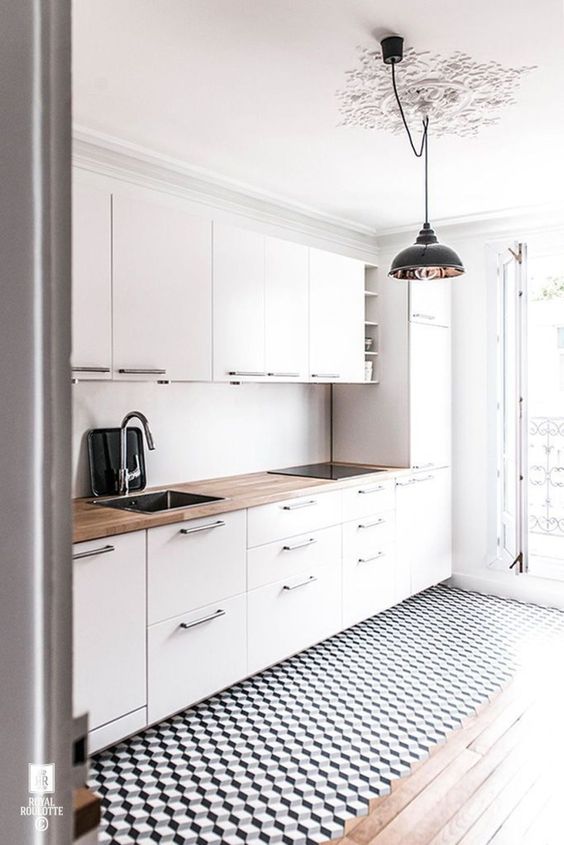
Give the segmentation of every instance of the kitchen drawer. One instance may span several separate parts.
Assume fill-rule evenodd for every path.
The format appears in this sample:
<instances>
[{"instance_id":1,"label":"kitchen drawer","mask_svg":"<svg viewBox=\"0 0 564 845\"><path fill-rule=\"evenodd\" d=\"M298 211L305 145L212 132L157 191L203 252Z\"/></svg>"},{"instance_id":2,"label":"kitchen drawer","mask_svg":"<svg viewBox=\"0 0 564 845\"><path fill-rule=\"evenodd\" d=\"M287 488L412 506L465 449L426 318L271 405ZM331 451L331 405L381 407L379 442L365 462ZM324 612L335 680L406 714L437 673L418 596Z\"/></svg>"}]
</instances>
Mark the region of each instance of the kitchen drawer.
<instances>
[{"instance_id":1,"label":"kitchen drawer","mask_svg":"<svg viewBox=\"0 0 564 845\"><path fill-rule=\"evenodd\" d=\"M343 558L362 558L375 555L385 543L393 542L395 538L395 511L384 511L384 512L357 519L343 525Z\"/></svg>"},{"instance_id":2,"label":"kitchen drawer","mask_svg":"<svg viewBox=\"0 0 564 845\"><path fill-rule=\"evenodd\" d=\"M394 542L389 542L381 547L380 552L374 555L374 559L364 558L362 564L357 556L345 558L343 562L343 626L348 627L381 611L393 605L396 599L395 570L396 558Z\"/></svg>"},{"instance_id":3,"label":"kitchen drawer","mask_svg":"<svg viewBox=\"0 0 564 845\"><path fill-rule=\"evenodd\" d=\"M248 509L248 546L253 547L289 537L295 536L340 523L342 518L341 490L328 493L305 495L301 497Z\"/></svg>"},{"instance_id":4,"label":"kitchen drawer","mask_svg":"<svg viewBox=\"0 0 564 845\"><path fill-rule=\"evenodd\" d=\"M150 724L160 720L238 681L247 674L246 648L246 598L242 595L200 609L151 626L148 630L148 720Z\"/></svg>"},{"instance_id":5,"label":"kitchen drawer","mask_svg":"<svg viewBox=\"0 0 564 845\"><path fill-rule=\"evenodd\" d=\"M148 623L152 624L233 595L243 593L246 588L246 512L242 510L149 529L148 533Z\"/></svg>"},{"instance_id":6,"label":"kitchen drawer","mask_svg":"<svg viewBox=\"0 0 564 845\"><path fill-rule=\"evenodd\" d=\"M265 545L249 549L247 558L248 572L248 589L251 590L264 585L278 581L283 578L289 578L311 567L338 562L341 558L341 526L334 526L293 537L288 540L281 540Z\"/></svg>"},{"instance_id":7,"label":"kitchen drawer","mask_svg":"<svg viewBox=\"0 0 564 845\"><path fill-rule=\"evenodd\" d=\"M359 486L343 489L343 522L372 515L381 511L389 510L395 508L395 486L394 481L372 481L357 484Z\"/></svg>"},{"instance_id":8,"label":"kitchen drawer","mask_svg":"<svg viewBox=\"0 0 564 845\"><path fill-rule=\"evenodd\" d=\"M299 574L249 592L248 597L248 612L249 672L254 673L318 642L337 632L341 627L341 560L326 565L308 568Z\"/></svg>"}]
</instances>

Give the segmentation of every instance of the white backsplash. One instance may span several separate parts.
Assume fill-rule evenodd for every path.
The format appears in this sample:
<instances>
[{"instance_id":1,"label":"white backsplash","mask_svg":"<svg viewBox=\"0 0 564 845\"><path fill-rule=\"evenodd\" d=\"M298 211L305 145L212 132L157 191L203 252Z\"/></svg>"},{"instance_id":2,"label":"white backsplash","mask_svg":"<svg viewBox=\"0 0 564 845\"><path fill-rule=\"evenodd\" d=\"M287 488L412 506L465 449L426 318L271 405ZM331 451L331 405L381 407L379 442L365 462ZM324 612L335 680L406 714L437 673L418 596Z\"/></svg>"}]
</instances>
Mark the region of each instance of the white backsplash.
<instances>
[{"instance_id":1,"label":"white backsplash","mask_svg":"<svg viewBox=\"0 0 564 845\"><path fill-rule=\"evenodd\" d=\"M167 385L140 383L83 382L73 385L73 496L90 495L86 441L86 433L90 428L119 426L124 414L131 410L140 410L147 415L154 436L156 448L153 452L146 450L148 485L153 486L258 471L297 464L330 460L330 388L324 385L246 384L240 385L183 383Z\"/></svg>"}]
</instances>

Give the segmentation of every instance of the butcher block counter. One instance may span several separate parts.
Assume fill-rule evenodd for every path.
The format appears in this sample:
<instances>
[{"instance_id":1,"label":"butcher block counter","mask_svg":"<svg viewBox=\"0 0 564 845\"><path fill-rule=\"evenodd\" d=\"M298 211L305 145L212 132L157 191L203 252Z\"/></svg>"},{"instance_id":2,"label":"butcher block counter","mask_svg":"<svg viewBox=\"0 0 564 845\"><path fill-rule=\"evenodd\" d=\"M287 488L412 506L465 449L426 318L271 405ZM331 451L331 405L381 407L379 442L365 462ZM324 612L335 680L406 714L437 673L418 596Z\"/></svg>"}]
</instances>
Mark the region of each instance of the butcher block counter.
<instances>
[{"instance_id":1,"label":"butcher block counter","mask_svg":"<svg viewBox=\"0 0 564 845\"><path fill-rule=\"evenodd\" d=\"M248 508L305 495L350 487L358 484L360 477L367 482L409 473L409 469L393 467L374 467L374 474L365 474L336 481L314 478L280 475L264 472L210 479L186 483L169 484L147 489L142 493L154 492L165 489L221 497L223 501L155 513L143 514L92 504L93 497L77 499L73 503L73 542L78 543L229 512Z\"/></svg>"}]
</instances>

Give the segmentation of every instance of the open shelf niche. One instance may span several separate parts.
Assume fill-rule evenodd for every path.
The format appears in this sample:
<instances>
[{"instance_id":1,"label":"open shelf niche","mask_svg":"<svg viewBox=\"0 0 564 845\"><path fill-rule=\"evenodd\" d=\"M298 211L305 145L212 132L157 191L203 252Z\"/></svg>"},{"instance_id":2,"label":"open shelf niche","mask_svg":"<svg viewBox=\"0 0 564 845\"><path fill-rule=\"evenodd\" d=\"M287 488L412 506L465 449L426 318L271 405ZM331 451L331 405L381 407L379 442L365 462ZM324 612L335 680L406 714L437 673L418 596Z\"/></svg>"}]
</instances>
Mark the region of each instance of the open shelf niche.
<instances>
[{"instance_id":1,"label":"open shelf niche","mask_svg":"<svg viewBox=\"0 0 564 845\"><path fill-rule=\"evenodd\" d=\"M378 275L376 267L367 265L365 269L365 308L364 339L365 347L364 352L365 364L372 364L372 367L365 367L365 381L371 384L378 384L380 380L379 318L378 297ZM366 371L371 369L371 373Z\"/></svg>"}]
</instances>

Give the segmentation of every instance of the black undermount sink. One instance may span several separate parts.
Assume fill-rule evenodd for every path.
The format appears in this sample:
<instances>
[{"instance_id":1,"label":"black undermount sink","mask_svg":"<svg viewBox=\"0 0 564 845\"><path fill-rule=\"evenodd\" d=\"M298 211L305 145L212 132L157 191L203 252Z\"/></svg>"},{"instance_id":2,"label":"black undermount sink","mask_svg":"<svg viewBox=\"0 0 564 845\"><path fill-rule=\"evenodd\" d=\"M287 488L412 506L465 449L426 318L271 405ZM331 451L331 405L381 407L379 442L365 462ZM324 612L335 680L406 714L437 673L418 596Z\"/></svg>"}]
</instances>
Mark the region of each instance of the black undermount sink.
<instances>
[{"instance_id":1,"label":"black undermount sink","mask_svg":"<svg viewBox=\"0 0 564 845\"><path fill-rule=\"evenodd\" d=\"M117 498L101 500L92 500L91 504L141 513L153 513L193 507L225 500L223 498L170 490L129 496L122 496Z\"/></svg>"}]
</instances>

